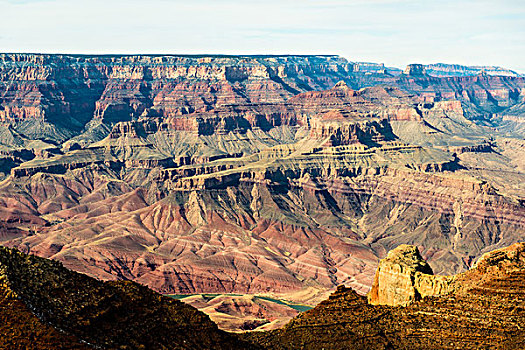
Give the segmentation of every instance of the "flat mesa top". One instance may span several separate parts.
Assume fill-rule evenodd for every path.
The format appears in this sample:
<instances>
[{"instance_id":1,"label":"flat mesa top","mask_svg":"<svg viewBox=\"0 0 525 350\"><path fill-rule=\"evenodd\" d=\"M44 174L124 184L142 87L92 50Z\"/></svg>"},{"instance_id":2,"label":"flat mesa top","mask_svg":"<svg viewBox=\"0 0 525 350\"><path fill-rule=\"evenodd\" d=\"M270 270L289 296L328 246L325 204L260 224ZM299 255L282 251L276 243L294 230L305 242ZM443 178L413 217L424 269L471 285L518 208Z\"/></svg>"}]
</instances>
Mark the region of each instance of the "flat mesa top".
<instances>
[{"instance_id":1,"label":"flat mesa top","mask_svg":"<svg viewBox=\"0 0 525 350\"><path fill-rule=\"evenodd\" d=\"M292 57L300 57L304 58L317 57L339 57L339 55L315 54L308 55L300 54L240 54L238 55L222 54L170 54L166 53L152 54L132 53L128 54L80 54L58 53L43 53L21 52L9 52L1 53L0 51L0 55L30 55L53 56L61 56L85 58L114 58L135 57L139 56L146 57L174 57L197 58L269 58Z\"/></svg>"}]
</instances>

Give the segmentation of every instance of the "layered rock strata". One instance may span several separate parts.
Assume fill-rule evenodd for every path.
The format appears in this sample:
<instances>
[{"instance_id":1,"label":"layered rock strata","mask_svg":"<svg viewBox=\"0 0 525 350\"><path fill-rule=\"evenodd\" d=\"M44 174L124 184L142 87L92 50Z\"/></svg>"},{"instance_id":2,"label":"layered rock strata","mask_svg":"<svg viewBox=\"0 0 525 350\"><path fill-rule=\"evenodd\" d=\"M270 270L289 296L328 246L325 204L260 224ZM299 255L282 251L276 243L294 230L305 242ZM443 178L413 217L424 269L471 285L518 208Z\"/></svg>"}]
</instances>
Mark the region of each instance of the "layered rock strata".
<instances>
[{"instance_id":1,"label":"layered rock strata","mask_svg":"<svg viewBox=\"0 0 525 350\"><path fill-rule=\"evenodd\" d=\"M520 96L525 84L522 77L481 75L468 77L439 78L425 75L423 65L409 65L405 74L394 76L384 69L372 74L355 68L360 66L335 56L93 56L15 54L2 54L0 72L0 120L28 136L62 142L80 132L83 127L99 123L111 125L115 123L140 118L171 118L187 114L208 112L213 109L234 105L281 103L301 92L326 89L342 80L355 89L384 83L422 96L429 102L453 98L462 100L472 112L470 118L486 122L493 119L492 115L521 102ZM194 118L178 120L182 124L195 122Z\"/></svg>"},{"instance_id":2,"label":"layered rock strata","mask_svg":"<svg viewBox=\"0 0 525 350\"><path fill-rule=\"evenodd\" d=\"M20 125L23 121L40 121L53 125L67 136L81 128L92 119L111 124L120 121L127 121L140 116L157 116L168 117L195 112L202 112L216 107L231 104L281 102L301 91L326 88L334 84L344 76L349 68L346 60L333 56L163 56L96 56L1 54L2 64L0 68L0 94L1 98L0 121L11 123L17 128L28 132L27 123ZM59 135L55 135L56 140L61 140Z\"/></svg>"},{"instance_id":3,"label":"layered rock strata","mask_svg":"<svg viewBox=\"0 0 525 350\"><path fill-rule=\"evenodd\" d=\"M346 60L337 57L311 56L254 57L5 55L0 84L3 121L1 127L0 240L6 245L62 261L66 266L100 278L135 280L163 293L267 293L289 299L285 294L309 291L313 303L342 282L365 294L372 284L378 260L389 250L403 243L417 245L435 272L450 274L466 270L484 252L518 241L524 231L523 169L518 127L523 101L523 78L492 76L437 78L428 75L373 73L353 69Z\"/></svg>"}]
</instances>

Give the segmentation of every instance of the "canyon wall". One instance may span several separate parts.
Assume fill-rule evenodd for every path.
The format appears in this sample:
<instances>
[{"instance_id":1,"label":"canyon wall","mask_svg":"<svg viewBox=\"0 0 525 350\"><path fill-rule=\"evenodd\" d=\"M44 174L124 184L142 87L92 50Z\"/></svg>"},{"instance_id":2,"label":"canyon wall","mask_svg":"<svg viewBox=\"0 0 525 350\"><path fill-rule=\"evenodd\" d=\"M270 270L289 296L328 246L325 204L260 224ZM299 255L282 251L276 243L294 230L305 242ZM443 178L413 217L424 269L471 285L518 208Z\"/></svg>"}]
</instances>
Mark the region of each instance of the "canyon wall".
<instances>
[{"instance_id":1,"label":"canyon wall","mask_svg":"<svg viewBox=\"0 0 525 350\"><path fill-rule=\"evenodd\" d=\"M416 244L435 272L450 274L467 270L483 252L519 241L525 231L523 144L518 125L522 118L524 79L519 77L482 75L446 78L432 77L424 66L412 65L403 74L390 74L388 69L363 64L359 66L336 56L94 56L3 54L0 66L0 233L2 244L61 261L68 267L104 279L126 279L138 281L164 293L265 293L276 295L299 292L313 303L342 282L365 294L373 284L375 267L387 251L401 244Z\"/></svg>"}]
</instances>

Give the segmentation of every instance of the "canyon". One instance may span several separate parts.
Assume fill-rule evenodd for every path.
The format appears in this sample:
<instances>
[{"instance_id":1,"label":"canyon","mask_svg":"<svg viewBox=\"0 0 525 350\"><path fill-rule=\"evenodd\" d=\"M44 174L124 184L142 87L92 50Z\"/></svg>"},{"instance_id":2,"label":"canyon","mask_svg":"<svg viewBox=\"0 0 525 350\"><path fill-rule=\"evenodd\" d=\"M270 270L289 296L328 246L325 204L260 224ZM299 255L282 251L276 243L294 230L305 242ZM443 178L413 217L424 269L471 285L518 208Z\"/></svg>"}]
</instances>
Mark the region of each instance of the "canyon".
<instances>
[{"instance_id":1,"label":"canyon","mask_svg":"<svg viewBox=\"0 0 525 350\"><path fill-rule=\"evenodd\" d=\"M497 70L411 64L402 72L347 60L337 56L157 56L0 54L0 244L62 262L66 267L100 279L135 281L163 294L247 294L282 299L314 306L343 284L363 295L370 291L380 259L400 244L416 245L434 273L451 275L467 271L482 254L523 240L525 229L525 139L525 78L515 74L494 75ZM221 305L247 305L257 311L253 300L225 300ZM432 75L433 69L449 72L451 76ZM219 306L192 300L203 308ZM258 326L270 328L271 317ZM296 313L283 311L289 319Z\"/></svg>"}]
</instances>

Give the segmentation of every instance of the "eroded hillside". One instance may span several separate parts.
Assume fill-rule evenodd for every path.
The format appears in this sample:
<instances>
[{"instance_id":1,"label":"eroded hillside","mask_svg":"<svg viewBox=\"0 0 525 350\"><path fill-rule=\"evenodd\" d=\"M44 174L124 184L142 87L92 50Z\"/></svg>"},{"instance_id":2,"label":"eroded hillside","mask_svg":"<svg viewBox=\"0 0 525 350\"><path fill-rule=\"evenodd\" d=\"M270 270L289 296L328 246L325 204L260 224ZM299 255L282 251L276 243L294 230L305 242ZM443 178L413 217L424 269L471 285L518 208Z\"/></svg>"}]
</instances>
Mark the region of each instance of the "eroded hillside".
<instances>
[{"instance_id":1,"label":"eroded hillside","mask_svg":"<svg viewBox=\"0 0 525 350\"><path fill-rule=\"evenodd\" d=\"M0 185L0 236L3 244L63 262L68 267L100 278L134 280L163 293L262 293L313 304L342 282L364 294L370 289L379 258L401 243L416 244L435 271L449 274L464 271L484 252L517 242L525 231L522 113L525 81L521 77L485 75L442 78L426 75L424 67L410 66L402 75L391 75L387 71L361 72L356 65L336 56L231 57L175 56L84 56L3 54L0 68L1 168L5 178Z\"/></svg>"},{"instance_id":2,"label":"eroded hillside","mask_svg":"<svg viewBox=\"0 0 525 350\"><path fill-rule=\"evenodd\" d=\"M0 247L0 274L2 294L2 307L0 316L8 321L2 325L1 335L3 349L11 343L12 348L20 348L24 345L30 348L46 349L67 348L77 349L96 348L119 349L123 348L140 349L226 349L247 348L246 344L234 336L217 329L216 325L204 314L181 302L158 294L134 282L103 282L66 269L58 262L25 255L13 249Z\"/></svg>"}]
</instances>

